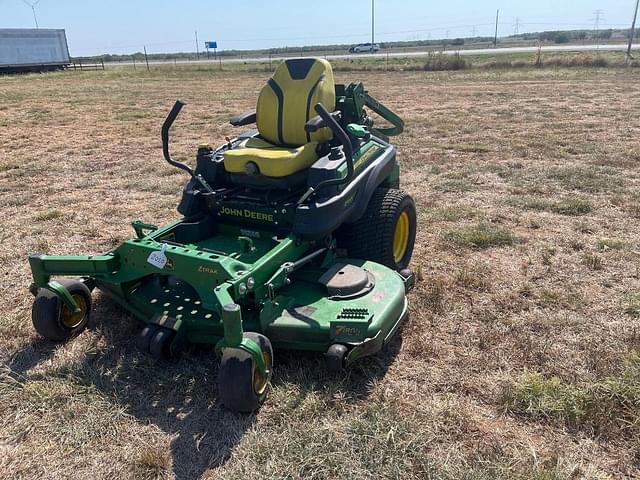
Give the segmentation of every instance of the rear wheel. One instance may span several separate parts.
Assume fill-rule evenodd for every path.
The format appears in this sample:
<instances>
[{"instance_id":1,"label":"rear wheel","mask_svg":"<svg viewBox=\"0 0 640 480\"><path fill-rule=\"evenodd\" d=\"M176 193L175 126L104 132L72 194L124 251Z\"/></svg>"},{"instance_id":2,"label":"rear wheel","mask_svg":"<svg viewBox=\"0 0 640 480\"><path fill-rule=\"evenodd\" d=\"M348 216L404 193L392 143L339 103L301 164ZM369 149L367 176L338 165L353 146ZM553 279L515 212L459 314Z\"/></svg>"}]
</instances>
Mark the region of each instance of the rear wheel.
<instances>
[{"instance_id":1,"label":"rear wheel","mask_svg":"<svg viewBox=\"0 0 640 480\"><path fill-rule=\"evenodd\" d=\"M88 324L91 308L91 294L89 289L81 282L77 280L61 280L60 283L67 289L79 308L79 312L74 312L62 302L56 294L47 289L40 289L33 304L32 311L32 320L35 330L43 337L55 342L66 342L83 331Z\"/></svg>"},{"instance_id":2,"label":"rear wheel","mask_svg":"<svg viewBox=\"0 0 640 480\"><path fill-rule=\"evenodd\" d=\"M412 197L405 192L397 189L381 187L375 190L362 217L349 228L346 235L348 256L377 262L398 271L408 267L413 252L416 234L416 208Z\"/></svg>"},{"instance_id":3,"label":"rear wheel","mask_svg":"<svg viewBox=\"0 0 640 480\"><path fill-rule=\"evenodd\" d=\"M235 412L249 413L258 409L267 396L273 368L273 351L270 341L263 335L251 332L245 332L243 338L249 338L259 345L267 368L267 375L262 374L258 369L256 362L250 354L244 350L237 348L224 348L218 375L218 389L221 402L228 409Z\"/></svg>"}]
</instances>

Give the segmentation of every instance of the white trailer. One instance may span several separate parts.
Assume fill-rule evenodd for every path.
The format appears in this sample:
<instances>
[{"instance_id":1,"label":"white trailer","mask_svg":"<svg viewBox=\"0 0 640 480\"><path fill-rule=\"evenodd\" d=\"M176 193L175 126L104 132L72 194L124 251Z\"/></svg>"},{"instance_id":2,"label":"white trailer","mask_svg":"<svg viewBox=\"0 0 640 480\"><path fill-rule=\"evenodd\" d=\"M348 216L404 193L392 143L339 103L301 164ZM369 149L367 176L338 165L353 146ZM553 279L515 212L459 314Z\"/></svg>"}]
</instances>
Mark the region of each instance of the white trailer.
<instances>
[{"instance_id":1,"label":"white trailer","mask_svg":"<svg viewBox=\"0 0 640 480\"><path fill-rule=\"evenodd\" d=\"M61 29L0 29L0 71L10 72L29 71L43 71L63 69L70 64L70 60L65 30Z\"/></svg>"}]
</instances>

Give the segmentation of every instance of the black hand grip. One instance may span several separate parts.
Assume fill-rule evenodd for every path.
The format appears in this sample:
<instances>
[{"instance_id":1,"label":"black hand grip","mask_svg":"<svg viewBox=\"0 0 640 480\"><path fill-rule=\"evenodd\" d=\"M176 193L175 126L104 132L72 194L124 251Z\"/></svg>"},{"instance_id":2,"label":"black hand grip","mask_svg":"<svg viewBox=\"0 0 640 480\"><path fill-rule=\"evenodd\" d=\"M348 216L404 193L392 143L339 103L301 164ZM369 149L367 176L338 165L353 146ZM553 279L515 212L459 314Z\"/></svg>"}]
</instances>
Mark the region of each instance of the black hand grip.
<instances>
[{"instance_id":1,"label":"black hand grip","mask_svg":"<svg viewBox=\"0 0 640 480\"><path fill-rule=\"evenodd\" d=\"M179 100L177 100L165 120L162 126L161 134L163 153L164 158L169 164L185 171L194 177L194 171L187 165L181 162L172 159L169 150L169 131L178 115L185 104Z\"/></svg>"},{"instance_id":2,"label":"black hand grip","mask_svg":"<svg viewBox=\"0 0 640 480\"><path fill-rule=\"evenodd\" d=\"M347 164L347 175L342 178L327 180L319 183L316 187L309 190L300 200L301 202L305 200L315 193L329 186L345 184L351 181L354 174L353 157L353 150L350 138L332 114L320 103L315 105L316 111L322 119L324 124L331 129L334 135L342 145Z\"/></svg>"},{"instance_id":3,"label":"black hand grip","mask_svg":"<svg viewBox=\"0 0 640 480\"><path fill-rule=\"evenodd\" d=\"M333 133L343 146L344 153L347 159L348 170L348 178L353 172L353 164L352 160L353 152L351 141L347 134L334 117L320 102L315 107L316 111L323 120L327 127L331 129Z\"/></svg>"},{"instance_id":4,"label":"black hand grip","mask_svg":"<svg viewBox=\"0 0 640 480\"><path fill-rule=\"evenodd\" d=\"M305 125L305 132L312 133L313 133L324 127L326 127L326 125L324 121L321 116L318 115L308 120L308 121Z\"/></svg>"}]
</instances>

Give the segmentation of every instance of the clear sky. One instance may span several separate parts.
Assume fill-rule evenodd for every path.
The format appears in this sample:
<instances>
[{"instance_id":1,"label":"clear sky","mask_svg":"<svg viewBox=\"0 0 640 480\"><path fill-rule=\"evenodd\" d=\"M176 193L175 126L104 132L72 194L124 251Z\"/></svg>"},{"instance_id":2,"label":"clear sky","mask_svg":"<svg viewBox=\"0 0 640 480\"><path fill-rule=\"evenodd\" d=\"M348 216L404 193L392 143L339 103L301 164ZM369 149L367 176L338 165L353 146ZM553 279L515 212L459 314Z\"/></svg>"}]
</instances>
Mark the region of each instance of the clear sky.
<instances>
[{"instance_id":1,"label":"clear sky","mask_svg":"<svg viewBox=\"0 0 640 480\"><path fill-rule=\"evenodd\" d=\"M136 0L41 0L35 7L40 28L66 28L71 56L139 52L145 44L150 53L186 51L195 51L195 30L199 38L201 51L205 40L217 40L220 49L248 49L298 45L365 42L370 38L371 0L270 0L200 1ZM517 24L520 32L580 28L593 28L597 9L602 11L601 28L629 27L635 0L447 0L376 0L376 41L448 38L471 36L474 31L479 35L492 35L496 9L500 9L500 35L514 34ZM35 26L31 8L23 2L37 0L0 0L0 28L31 28Z\"/></svg>"}]
</instances>

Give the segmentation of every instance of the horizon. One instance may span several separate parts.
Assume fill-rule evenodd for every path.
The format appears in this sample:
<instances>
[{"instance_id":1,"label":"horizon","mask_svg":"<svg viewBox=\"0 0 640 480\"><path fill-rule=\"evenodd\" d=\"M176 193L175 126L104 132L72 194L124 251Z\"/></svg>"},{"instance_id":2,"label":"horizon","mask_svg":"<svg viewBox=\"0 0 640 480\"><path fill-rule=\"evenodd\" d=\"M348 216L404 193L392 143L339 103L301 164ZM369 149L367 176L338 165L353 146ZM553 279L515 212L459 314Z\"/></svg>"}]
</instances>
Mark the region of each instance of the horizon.
<instances>
[{"instance_id":1,"label":"horizon","mask_svg":"<svg viewBox=\"0 0 640 480\"><path fill-rule=\"evenodd\" d=\"M196 31L198 36L198 51L204 51L204 41L218 41L219 50L256 50L314 45L353 44L371 41L371 0L359 0L347 3L334 0L325 0L323 9L289 0L281 0L278 7L267 12L258 0L246 0L240 4L228 5L217 14L213 6L207 7L204 15L202 3L189 0L178 5L168 1L140 0L133 5L117 0L107 5L69 0L55 3L51 0L40 0L34 8L39 28L57 28L66 30L70 54L77 57L111 54L129 54L140 52L146 45L148 53L196 52ZM534 5L523 1L474 2L470 0L453 0L445 5L409 0L402 3L376 0L375 42L388 42L463 38L494 36L496 9L500 9L498 36L502 38L517 34L556 30L595 29L597 17L599 29L624 29L630 27L635 0L611 0L604 5L600 1L588 0L578 5L542 0ZM3 19L0 28L36 28L32 9L22 0L0 0ZM221 15L232 18L242 18L241 23L214 21ZM314 18L309 29L298 19L306 17ZM334 15L339 7L342 15Z\"/></svg>"}]
</instances>

